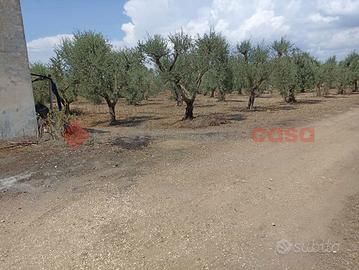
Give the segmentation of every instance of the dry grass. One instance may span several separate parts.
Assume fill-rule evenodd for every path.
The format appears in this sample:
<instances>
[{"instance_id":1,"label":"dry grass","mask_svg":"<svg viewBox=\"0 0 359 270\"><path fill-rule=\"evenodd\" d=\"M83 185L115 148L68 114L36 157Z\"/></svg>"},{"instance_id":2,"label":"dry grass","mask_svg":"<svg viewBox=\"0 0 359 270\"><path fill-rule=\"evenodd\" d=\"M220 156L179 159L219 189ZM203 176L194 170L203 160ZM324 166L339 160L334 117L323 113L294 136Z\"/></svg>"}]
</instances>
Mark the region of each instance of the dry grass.
<instances>
[{"instance_id":1,"label":"dry grass","mask_svg":"<svg viewBox=\"0 0 359 270\"><path fill-rule=\"evenodd\" d=\"M228 95L225 102L218 102L216 98L200 95L196 98L194 113L196 118L192 121L181 121L184 114L185 105L178 107L175 102L170 97L168 93L163 94L153 97L137 106L127 105L124 100L120 100L117 106L116 110L118 121L117 127L136 128L150 130L154 129L203 128L214 126L239 127L246 123L257 123L265 122L272 119L280 118L282 122L304 119L309 120L313 120L323 115L347 109L347 108L359 103L359 95L355 94L342 96L333 94L326 97L317 97L312 93L298 94L298 104L286 104L280 96L268 94L256 99L256 111L246 111L247 97L235 94ZM109 117L106 104L93 105L83 100L72 105L75 111L75 120L86 127L109 127Z\"/></svg>"}]
</instances>

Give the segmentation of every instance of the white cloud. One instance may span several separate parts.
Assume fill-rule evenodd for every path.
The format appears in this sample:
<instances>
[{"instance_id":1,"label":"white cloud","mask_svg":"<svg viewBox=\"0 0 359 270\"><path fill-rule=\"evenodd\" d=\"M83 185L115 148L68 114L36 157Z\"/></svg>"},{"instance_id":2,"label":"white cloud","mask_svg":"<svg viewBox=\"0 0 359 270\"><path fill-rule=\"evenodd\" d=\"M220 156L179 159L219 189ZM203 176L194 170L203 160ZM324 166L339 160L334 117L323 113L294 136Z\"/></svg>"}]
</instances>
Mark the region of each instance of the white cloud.
<instances>
[{"instance_id":1,"label":"white cloud","mask_svg":"<svg viewBox=\"0 0 359 270\"><path fill-rule=\"evenodd\" d=\"M284 36L296 43L298 47L313 54L322 59L334 54L341 56L353 50L358 48L359 8L359 0L233 0L128 0L124 6L124 13L129 17L129 21L123 24L121 28L124 33L124 39L111 41L115 48L136 46L138 40L144 40L148 35L159 34L166 35L182 29L194 36L202 34L212 28L226 36L232 45L245 39L251 39L258 42L264 40L271 41ZM30 59L46 61L52 52L52 48L63 38L72 35L65 34L35 40L28 43Z\"/></svg>"},{"instance_id":2,"label":"white cloud","mask_svg":"<svg viewBox=\"0 0 359 270\"><path fill-rule=\"evenodd\" d=\"M313 22L316 23L329 23L340 20L338 16L333 17L331 16L324 16L319 13L315 13L315 14L310 15L309 19Z\"/></svg>"},{"instance_id":3,"label":"white cloud","mask_svg":"<svg viewBox=\"0 0 359 270\"><path fill-rule=\"evenodd\" d=\"M358 36L355 29L359 26L359 0L254 0L250 1L244 0L202 0L192 1L186 0L182 1L168 0L131 0L126 2L124 9L126 15L130 17L130 21L121 27L125 34L123 41L127 46L135 45L137 41L145 38L149 34L166 34L183 29L193 35L200 34L208 31L211 27L222 33L233 43L239 42L244 39L251 39L258 42L264 39L269 41L285 36L291 39L302 49L311 52L318 57L325 58L332 54L342 55L356 49Z\"/></svg>"},{"instance_id":4,"label":"white cloud","mask_svg":"<svg viewBox=\"0 0 359 270\"><path fill-rule=\"evenodd\" d=\"M72 39L73 37L73 35L69 34L61 34L59 35L41 38L34 40L28 43L27 46L29 50L38 51L45 49L51 49L55 46L59 44L62 40L67 39Z\"/></svg>"},{"instance_id":5,"label":"white cloud","mask_svg":"<svg viewBox=\"0 0 359 270\"><path fill-rule=\"evenodd\" d=\"M53 49L59 44L60 44L63 39L69 39L73 38L73 35L69 34L58 34L60 35L45 37L33 40L27 43L27 45L29 56L30 62L48 62L49 58L53 57L54 53Z\"/></svg>"},{"instance_id":6,"label":"white cloud","mask_svg":"<svg viewBox=\"0 0 359 270\"><path fill-rule=\"evenodd\" d=\"M36 62L40 62L47 63L50 58L54 56L54 48L58 45L65 39L72 39L74 34L58 34L60 35L44 37L37 39L31 41L27 43L28 54L29 56L29 61L32 63ZM111 40L110 43L112 44L113 48L117 49L122 48L128 46L127 42L123 40Z\"/></svg>"},{"instance_id":7,"label":"white cloud","mask_svg":"<svg viewBox=\"0 0 359 270\"><path fill-rule=\"evenodd\" d=\"M353 14L358 15L359 11L359 1L357 0L319 0L318 3L318 9L329 15L348 15Z\"/></svg>"},{"instance_id":8,"label":"white cloud","mask_svg":"<svg viewBox=\"0 0 359 270\"><path fill-rule=\"evenodd\" d=\"M193 1L155 0L150 2L145 0L130 0L124 6L125 14L131 18L130 22L123 25L122 29L125 33L124 42L131 46L136 44L138 39L143 39L149 34L161 33L165 35L182 29L194 36L207 32L211 27L223 33L233 42L241 40L250 37L257 39L261 39L266 38L271 39L287 33L290 27L285 21L285 17L276 14L273 9L274 5L273 1L267 0L258 0L250 2L243 0L207 0Z\"/></svg>"}]
</instances>

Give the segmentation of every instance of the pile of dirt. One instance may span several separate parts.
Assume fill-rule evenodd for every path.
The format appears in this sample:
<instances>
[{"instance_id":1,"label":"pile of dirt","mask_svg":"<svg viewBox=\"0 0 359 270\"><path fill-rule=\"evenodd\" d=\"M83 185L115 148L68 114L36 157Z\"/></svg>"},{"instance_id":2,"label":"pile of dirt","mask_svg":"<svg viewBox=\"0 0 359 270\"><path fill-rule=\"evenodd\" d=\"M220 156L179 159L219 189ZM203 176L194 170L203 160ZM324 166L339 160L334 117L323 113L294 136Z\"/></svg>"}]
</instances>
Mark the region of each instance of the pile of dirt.
<instances>
[{"instance_id":1,"label":"pile of dirt","mask_svg":"<svg viewBox=\"0 0 359 270\"><path fill-rule=\"evenodd\" d=\"M214 126L219 126L223 124L227 124L229 122L228 121L223 114L213 114L211 115L207 115L199 116L190 121L180 121L174 124L174 127L179 128L189 128L193 129L200 128L204 128Z\"/></svg>"}]
</instances>

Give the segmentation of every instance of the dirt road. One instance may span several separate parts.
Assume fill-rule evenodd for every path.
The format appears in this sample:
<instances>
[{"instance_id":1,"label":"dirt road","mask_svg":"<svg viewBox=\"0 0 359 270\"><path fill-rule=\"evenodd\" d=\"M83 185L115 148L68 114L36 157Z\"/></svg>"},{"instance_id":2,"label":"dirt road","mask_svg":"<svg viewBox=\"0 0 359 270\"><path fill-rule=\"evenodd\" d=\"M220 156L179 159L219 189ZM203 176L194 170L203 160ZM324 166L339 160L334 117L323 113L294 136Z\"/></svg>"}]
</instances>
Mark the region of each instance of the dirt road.
<instances>
[{"instance_id":1,"label":"dirt road","mask_svg":"<svg viewBox=\"0 0 359 270\"><path fill-rule=\"evenodd\" d=\"M359 187L359 107L348 112L306 125L315 128L315 143L257 143L249 139L220 139L192 140L188 137L172 138L156 141L142 154L135 154L144 161L121 165L101 163L94 158L87 170L78 175L58 172L56 185L47 190L31 180L14 183L9 191L1 197L0 222L0 269L267 269L359 269L358 201Z\"/></svg>"}]
</instances>

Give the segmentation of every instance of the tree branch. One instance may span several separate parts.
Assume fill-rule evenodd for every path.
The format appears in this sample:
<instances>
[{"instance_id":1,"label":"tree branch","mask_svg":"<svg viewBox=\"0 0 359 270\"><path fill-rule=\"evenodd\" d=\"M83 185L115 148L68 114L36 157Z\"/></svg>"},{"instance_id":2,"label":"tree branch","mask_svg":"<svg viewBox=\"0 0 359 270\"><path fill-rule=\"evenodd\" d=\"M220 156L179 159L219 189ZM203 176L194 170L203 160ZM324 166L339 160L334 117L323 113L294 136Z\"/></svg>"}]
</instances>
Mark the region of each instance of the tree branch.
<instances>
[{"instance_id":1,"label":"tree branch","mask_svg":"<svg viewBox=\"0 0 359 270\"><path fill-rule=\"evenodd\" d=\"M193 97L191 97L190 93L182 83L178 82L177 81L176 85L181 94L182 97L185 102L187 103L193 100Z\"/></svg>"},{"instance_id":2,"label":"tree branch","mask_svg":"<svg viewBox=\"0 0 359 270\"><path fill-rule=\"evenodd\" d=\"M160 60L161 57L156 57L155 55L154 59L156 64L160 70L161 72L165 72L165 71Z\"/></svg>"},{"instance_id":3,"label":"tree branch","mask_svg":"<svg viewBox=\"0 0 359 270\"><path fill-rule=\"evenodd\" d=\"M171 65L169 69L169 71L172 71L177 61L179 54L176 50L174 58Z\"/></svg>"}]
</instances>

